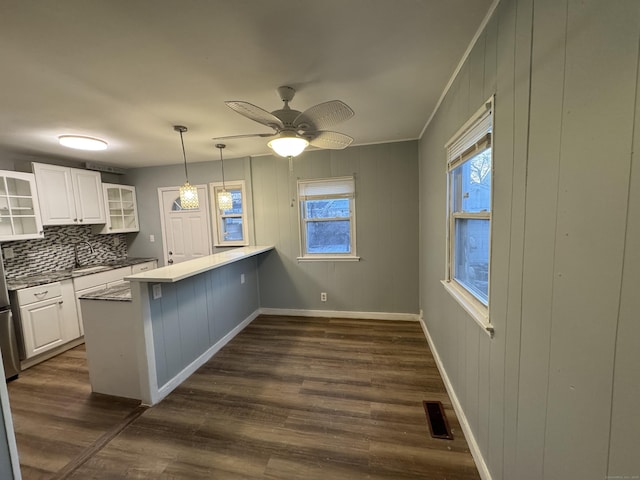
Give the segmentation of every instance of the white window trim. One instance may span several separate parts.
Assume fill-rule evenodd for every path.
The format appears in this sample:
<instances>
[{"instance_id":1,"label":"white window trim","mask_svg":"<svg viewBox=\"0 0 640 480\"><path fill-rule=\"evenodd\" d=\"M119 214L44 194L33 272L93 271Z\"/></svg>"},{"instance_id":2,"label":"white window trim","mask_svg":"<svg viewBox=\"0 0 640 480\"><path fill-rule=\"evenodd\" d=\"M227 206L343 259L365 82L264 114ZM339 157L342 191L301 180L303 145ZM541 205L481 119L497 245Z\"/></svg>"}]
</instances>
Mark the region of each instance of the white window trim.
<instances>
[{"instance_id":1,"label":"white window trim","mask_svg":"<svg viewBox=\"0 0 640 480\"><path fill-rule=\"evenodd\" d=\"M446 248L445 279L441 281L445 289L462 307L471 317L491 338L494 334L494 329L490 317L490 305L485 305L453 278L451 261L454 244L454 239L452 234L453 224L453 216L450 211L451 207L450 173L460 162L458 155L450 156L450 150L455 149L461 154L463 149L457 148L456 143L468 132L472 130L489 114L493 119L494 111L494 96L492 96L484 104L451 138L445 145L447 152L446 174L447 194L446 207L447 211L446 232ZM494 191L493 182L493 168L494 162L492 161L491 211L478 214L471 214L466 216L482 216L487 218L491 221ZM490 301L492 246L491 237L494 223L490 222L489 282L488 297ZM492 140L492 156L493 154L493 138Z\"/></svg>"},{"instance_id":2,"label":"white window trim","mask_svg":"<svg viewBox=\"0 0 640 480\"><path fill-rule=\"evenodd\" d=\"M240 188L242 196L243 207L241 215L227 215L223 217L217 204L217 199L216 190L223 186L223 182L215 182L209 183L209 191L212 204L212 208L213 216L212 220L214 235L214 246L220 247L235 246L248 246L250 243L249 239L247 198L244 179L234 181L225 181L224 185L227 190L236 189ZM223 237L223 218L231 216L242 217L243 241L225 241Z\"/></svg>"},{"instance_id":3,"label":"white window trim","mask_svg":"<svg viewBox=\"0 0 640 480\"><path fill-rule=\"evenodd\" d=\"M299 244L299 248L300 256L296 258L300 262L333 261L359 261L360 259L356 251L357 246L356 231L355 185L355 176L345 176L343 177L337 177L302 180L298 180L296 192L298 203ZM345 254L332 253L330 254L310 254L305 252L306 237L306 233L304 217L302 211L302 201L307 198L316 199L327 198L327 196L317 195L302 198L300 195L300 185L333 181L338 182L345 180L353 181L353 193L349 194L337 194L328 196L332 198L342 197L349 198L350 208L350 223L351 253Z\"/></svg>"}]
</instances>

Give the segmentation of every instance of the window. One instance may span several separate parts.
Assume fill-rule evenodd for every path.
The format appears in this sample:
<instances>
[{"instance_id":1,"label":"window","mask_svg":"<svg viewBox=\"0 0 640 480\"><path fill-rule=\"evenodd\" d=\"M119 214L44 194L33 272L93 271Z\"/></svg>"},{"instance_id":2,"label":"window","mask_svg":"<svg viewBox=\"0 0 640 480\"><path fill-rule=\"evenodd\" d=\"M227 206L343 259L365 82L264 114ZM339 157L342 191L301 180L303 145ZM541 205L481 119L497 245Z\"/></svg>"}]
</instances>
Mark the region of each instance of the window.
<instances>
[{"instance_id":1,"label":"window","mask_svg":"<svg viewBox=\"0 0 640 480\"><path fill-rule=\"evenodd\" d=\"M245 198L246 200L244 181L237 181L233 182L225 182L226 190L230 192L232 196L232 208L227 210L222 211L218 208L217 195L223 188L222 183L214 183L210 184L210 192L212 200L214 204L213 213L214 234L215 234L214 244L217 246L243 246L249 244L247 224Z\"/></svg>"},{"instance_id":2,"label":"window","mask_svg":"<svg viewBox=\"0 0 640 480\"><path fill-rule=\"evenodd\" d=\"M298 191L300 214L301 260L308 260L316 259L321 260L357 260L356 252L355 225L355 181L353 176L326 179L298 181Z\"/></svg>"},{"instance_id":3,"label":"window","mask_svg":"<svg viewBox=\"0 0 640 480\"><path fill-rule=\"evenodd\" d=\"M492 131L493 99L490 99L469 121L447 145L448 179L448 237L449 241L446 283L457 291L453 293L484 327L488 326L491 217L492 181Z\"/></svg>"}]
</instances>

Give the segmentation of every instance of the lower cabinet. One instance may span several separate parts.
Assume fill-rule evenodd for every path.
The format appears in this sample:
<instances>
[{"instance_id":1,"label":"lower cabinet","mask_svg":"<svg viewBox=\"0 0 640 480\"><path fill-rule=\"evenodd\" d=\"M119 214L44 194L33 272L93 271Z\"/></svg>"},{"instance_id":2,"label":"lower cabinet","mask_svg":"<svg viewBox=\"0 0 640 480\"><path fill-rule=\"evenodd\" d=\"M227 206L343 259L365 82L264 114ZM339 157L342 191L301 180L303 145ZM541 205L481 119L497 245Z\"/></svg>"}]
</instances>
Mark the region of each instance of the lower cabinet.
<instances>
[{"instance_id":1,"label":"lower cabinet","mask_svg":"<svg viewBox=\"0 0 640 480\"><path fill-rule=\"evenodd\" d=\"M123 283L125 277L132 274L156 268L157 261L143 263L91 274L57 282L22 289L12 292L11 304L15 307L14 314L20 314L22 344L21 359L26 360L56 348L84 336L84 331L79 298L85 294ZM39 363L40 359L34 359L31 364Z\"/></svg>"},{"instance_id":2,"label":"lower cabinet","mask_svg":"<svg viewBox=\"0 0 640 480\"><path fill-rule=\"evenodd\" d=\"M18 292L18 299L24 346L24 355L27 359L53 349L80 336L76 310L73 294L73 287L71 279L65 281L24 289Z\"/></svg>"}]
</instances>

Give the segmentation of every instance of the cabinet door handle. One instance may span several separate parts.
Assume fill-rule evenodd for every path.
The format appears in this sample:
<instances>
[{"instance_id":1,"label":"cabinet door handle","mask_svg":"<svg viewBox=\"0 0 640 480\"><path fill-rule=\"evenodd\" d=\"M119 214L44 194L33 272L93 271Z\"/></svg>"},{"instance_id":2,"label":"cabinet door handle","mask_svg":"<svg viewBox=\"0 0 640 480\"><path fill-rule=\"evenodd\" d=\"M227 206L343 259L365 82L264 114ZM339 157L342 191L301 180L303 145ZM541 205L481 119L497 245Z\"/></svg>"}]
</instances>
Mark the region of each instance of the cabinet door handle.
<instances>
[{"instance_id":1,"label":"cabinet door handle","mask_svg":"<svg viewBox=\"0 0 640 480\"><path fill-rule=\"evenodd\" d=\"M63 304L63 300L59 300L61 301L58 301L58 304Z\"/></svg>"},{"instance_id":2,"label":"cabinet door handle","mask_svg":"<svg viewBox=\"0 0 640 480\"><path fill-rule=\"evenodd\" d=\"M46 291L38 292L34 292L34 296L38 297L42 296L46 296L48 292L48 290L44 290Z\"/></svg>"},{"instance_id":3,"label":"cabinet door handle","mask_svg":"<svg viewBox=\"0 0 640 480\"><path fill-rule=\"evenodd\" d=\"M79 220L76 218L74 218L73 221L76 222Z\"/></svg>"}]
</instances>

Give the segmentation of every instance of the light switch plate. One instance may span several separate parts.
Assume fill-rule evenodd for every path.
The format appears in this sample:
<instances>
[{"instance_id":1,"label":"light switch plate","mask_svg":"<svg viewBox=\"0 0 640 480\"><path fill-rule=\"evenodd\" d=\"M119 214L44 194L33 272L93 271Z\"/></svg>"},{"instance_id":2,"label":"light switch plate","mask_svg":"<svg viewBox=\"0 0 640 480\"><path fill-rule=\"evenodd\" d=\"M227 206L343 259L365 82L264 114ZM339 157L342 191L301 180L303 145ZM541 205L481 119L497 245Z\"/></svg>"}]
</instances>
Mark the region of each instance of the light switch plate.
<instances>
[{"instance_id":1,"label":"light switch plate","mask_svg":"<svg viewBox=\"0 0 640 480\"><path fill-rule=\"evenodd\" d=\"M161 284L154 284L152 288L153 290L153 300L158 299L162 297L161 286Z\"/></svg>"}]
</instances>

